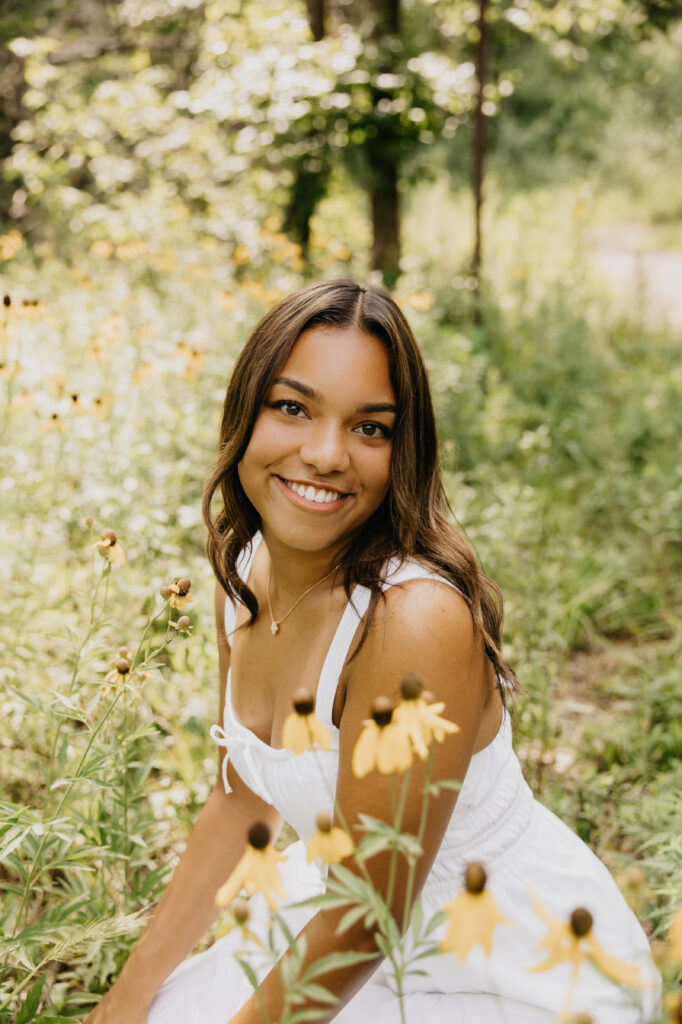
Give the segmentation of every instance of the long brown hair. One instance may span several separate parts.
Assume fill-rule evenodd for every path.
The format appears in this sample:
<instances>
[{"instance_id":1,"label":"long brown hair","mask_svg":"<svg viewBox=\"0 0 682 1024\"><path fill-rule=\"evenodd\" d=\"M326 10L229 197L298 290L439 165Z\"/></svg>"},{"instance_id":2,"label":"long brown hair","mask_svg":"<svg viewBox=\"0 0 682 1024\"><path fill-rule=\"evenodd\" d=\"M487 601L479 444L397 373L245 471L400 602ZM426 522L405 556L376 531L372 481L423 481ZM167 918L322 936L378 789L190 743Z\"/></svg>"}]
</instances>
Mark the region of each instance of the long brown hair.
<instances>
[{"instance_id":1,"label":"long brown hair","mask_svg":"<svg viewBox=\"0 0 682 1024\"><path fill-rule=\"evenodd\" d=\"M502 692L519 688L515 675L501 653L502 598L498 587L480 569L469 544L447 518L449 510L442 483L434 413L424 363L414 335L398 305L379 288L361 286L351 280L341 279L310 285L279 302L256 326L236 362L225 398L217 456L206 483L202 509L208 530L207 553L215 574L230 599L246 604L253 620L258 613L258 600L236 571L237 558L260 528L260 516L244 494L237 467L248 445L256 418L272 385L302 332L316 325L353 326L383 341L388 351L391 381L399 410L393 437L390 489L383 503L348 543L341 560L347 597L356 583L368 587L372 593L361 642L367 634L382 590L381 584L389 559L414 557L452 583L465 595ZM223 504L214 515L211 501L218 490Z\"/></svg>"}]
</instances>

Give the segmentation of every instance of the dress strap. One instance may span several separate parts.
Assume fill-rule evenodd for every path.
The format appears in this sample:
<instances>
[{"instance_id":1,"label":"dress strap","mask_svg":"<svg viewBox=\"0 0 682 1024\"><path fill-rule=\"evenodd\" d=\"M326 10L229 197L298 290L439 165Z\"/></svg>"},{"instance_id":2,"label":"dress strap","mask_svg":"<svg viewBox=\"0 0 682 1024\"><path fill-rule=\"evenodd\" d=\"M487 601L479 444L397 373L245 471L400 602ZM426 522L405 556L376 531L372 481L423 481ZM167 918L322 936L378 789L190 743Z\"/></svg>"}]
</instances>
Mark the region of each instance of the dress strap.
<instances>
[{"instance_id":1,"label":"dress strap","mask_svg":"<svg viewBox=\"0 0 682 1024\"><path fill-rule=\"evenodd\" d=\"M332 721L333 705L341 674L353 639L370 603L371 595L370 589L363 586L356 586L346 607L340 621L324 662L317 688L316 703L316 715L328 728L336 729Z\"/></svg>"},{"instance_id":2,"label":"dress strap","mask_svg":"<svg viewBox=\"0 0 682 1024\"><path fill-rule=\"evenodd\" d=\"M251 541L239 554L235 566L238 574L243 581L247 583L256 552L262 540L262 535L259 531L253 537ZM228 642L236 628L239 603L228 593L225 602L224 616L225 630Z\"/></svg>"}]
</instances>

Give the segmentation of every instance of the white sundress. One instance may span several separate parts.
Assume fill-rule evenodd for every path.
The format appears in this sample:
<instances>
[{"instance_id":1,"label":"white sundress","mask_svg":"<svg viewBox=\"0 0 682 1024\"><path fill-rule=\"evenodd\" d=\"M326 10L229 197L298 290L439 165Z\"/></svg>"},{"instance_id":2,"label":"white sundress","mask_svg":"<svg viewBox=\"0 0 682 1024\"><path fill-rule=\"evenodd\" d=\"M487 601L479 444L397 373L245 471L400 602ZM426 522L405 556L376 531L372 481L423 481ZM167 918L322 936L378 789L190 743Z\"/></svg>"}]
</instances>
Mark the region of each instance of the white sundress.
<instances>
[{"instance_id":1,"label":"white sundress","mask_svg":"<svg viewBox=\"0 0 682 1024\"><path fill-rule=\"evenodd\" d=\"M647 938L605 866L572 831L532 796L512 747L511 724L507 712L493 742L472 757L451 818L421 895L426 920L462 890L465 865L474 860L485 864L489 889L508 924L496 926L490 957L477 945L463 964L448 952L420 961L424 975L406 978L404 1004L407 1024L549 1024L556 1021L569 989L572 968L566 962L540 974L528 970L547 955L536 948L548 928L532 907L533 896L555 916L566 919L578 905L592 912L595 937L610 954L637 966L651 987L638 993L616 987L586 962L581 966L570 1012L588 1012L596 1024L649 1024L658 1020L661 981L651 959ZM251 790L277 808L299 835L279 869L288 895L283 915L295 934L309 921L313 910L288 906L325 889L319 866L306 863L305 846L321 810L332 814L338 766L339 731L332 722L332 709L339 678L370 596L368 589L357 586L341 618L323 665L316 696L316 713L332 734L330 752L308 751L300 755L270 747L237 720L233 712L228 672L223 726L213 726L212 737L227 749L222 772L225 784L227 759ZM165 981L149 1011L148 1024L226 1024L253 992L235 955L250 959L261 975L256 953L235 929L207 950L184 961ZM400 1012L386 961L335 1017L336 1024L400 1024ZM416 562L406 562L387 574L386 587L418 578L441 579ZM266 934L268 917L263 898L252 896L250 925L257 934ZM239 560L239 574L247 581L259 538L255 539ZM231 636L236 624L236 609L228 599L225 605L226 633Z\"/></svg>"}]
</instances>

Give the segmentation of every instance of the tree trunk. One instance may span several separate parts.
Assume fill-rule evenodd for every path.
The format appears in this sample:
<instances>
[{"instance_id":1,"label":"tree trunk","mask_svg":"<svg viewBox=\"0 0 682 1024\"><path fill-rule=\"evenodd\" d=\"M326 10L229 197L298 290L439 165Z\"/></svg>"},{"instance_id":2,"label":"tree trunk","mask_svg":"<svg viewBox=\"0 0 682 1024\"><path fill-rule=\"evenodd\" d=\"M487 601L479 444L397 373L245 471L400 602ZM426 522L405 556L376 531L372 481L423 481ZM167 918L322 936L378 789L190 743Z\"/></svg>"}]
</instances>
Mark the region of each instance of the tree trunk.
<instances>
[{"instance_id":1,"label":"tree trunk","mask_svg":"<svg viewBox=\"0 0 682 1024\"><path fill-rule=\"evenodd\" d=\"M325 0L306 0L306 5L308 13L308 18L314 41L319 41L323 39L325 35Z\"/></svg>"},{"instance_id":2,"label":"tree trunk","mask_svg":"<svg viewBox=\"0 0 682 1024\"><path fill-rule=\"evenodd\" d=\"M371 254L372 269L380 271L387 286L392 287L399 276L400 244L400 225L398 179L398 161L385 157L374 148L368 155L371 161L369 189L373 235Z\"/></svg>"},{"instance_id":3,"label":"tree trunk","mask_svg":"<svg viewBox=\"0 0 682 1024\"><path fill-rule=\"evenodd\" d=\"M472 273L476 283L474 295L475 299L475 319L478 324L481 320L481 299L480 290L483 254L482 221L484 171L486 152L486 118L483 112L484 92L487 79L489 48L489 30L487 14L488 0L479 0L479 12L478 21L479 37L477 42L476 59L477 90L473 132L473 175L475 238L472 262Z\"/></svg>"},{"instance_id":4,"label":"tree trunk","mask_svg":"<svg viewBox=\"0 0 682 1024\"><path fill-rule=\"evenodd\" d=\"M394 286L400 272L400 210L398 184L400 168L396 142L389 122L383 131L369 141L365 153L368 164L368 192L370 201L373 236L371 252L371 268L380 272L387 287ZM400 27L400 0L375 0L373 7L376 19L372 36L377 43L386 35L398 35ZM384 73L391 73L394 69L390 62L386 61L377 69ZM374 90L374 106L385 94L380 90Z\"/></svg>"}]
</instances>

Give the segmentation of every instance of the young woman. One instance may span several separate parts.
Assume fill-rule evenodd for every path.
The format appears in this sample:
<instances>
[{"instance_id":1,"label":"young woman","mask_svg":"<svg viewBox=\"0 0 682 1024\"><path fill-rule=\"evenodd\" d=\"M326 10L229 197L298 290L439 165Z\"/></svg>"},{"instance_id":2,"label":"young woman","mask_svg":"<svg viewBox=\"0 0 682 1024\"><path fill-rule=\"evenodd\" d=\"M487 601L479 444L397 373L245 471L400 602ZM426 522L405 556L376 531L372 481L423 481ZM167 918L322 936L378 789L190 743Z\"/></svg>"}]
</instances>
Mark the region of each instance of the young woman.
<instances>
[{"instance_id":1,"label":"young woman","mask_svg":"<svg viewBox=\"0 0 682 1024\"><path fill-rule=\"evenodd\" d=\"M321 811L349 824L357 841L360 813L392 821L391 780L375 770L358 779L351 763L355 745L375 699L400 700L400 680L415 672L459 729L434 744L433 777L464 780L459 792L446 787L431 801L415 880L427 916L461 893L467 864L481 862L500 915L489 956L479 944L463 961L446 951L421 962L423 973L406 980L405 1018L463 1024L531 1024L557 1020L570 986L575 962L558 954L588 948L566 924L577 906L588 908L594 921L589 941L637 969L643 984L636 997L594 968L593 957L581 962L569 1012L587 1012L597 1024L632 1024L654 1018L659 993L646 939L605 868L570 830L532 798L512 749L505 697L518 686L501 648L501 602L495 585L482 574L465 540L448 521L438 462L435 424L424 364L409 326L397 305L383 292L344 279L311 286L282 301L258 324L236 364L226 397L217 460L204 497L209 556L217 578L215 605L220 665L221 770L164 897L114 987L87 1019L88 1024L249 1024L280 1020L283 999L275 970L266 975L256 997L234 956L242 941L238 928L198 956L182 961L216 918L215 894L240 860L250 826L262 821L274 837L285 820L307 841ZM311 1001L322 1019L396 1024L401 1017L385 962L375 958L318 978L338 999L331 1009ZM338 936L343 910L287 910L290 927L306 938L308 964L343 949L376 952L375 934L360 921ZM296 754L282 748L282 727L302 686L314 697L316 714L331 733L330 749ZM281 867L288 903L325 888L318 867L306 865L299 842ZM416 835L423 802L424 766L417 758L410 773L402 830ZM390 857L382 853L365 861L376 889L386 894ZM399 921L406 898L405 873L399 873L390 904ZM532 971L548 954L540 948L553 924L555 967Z\"/></svg>"}]
</instances>

